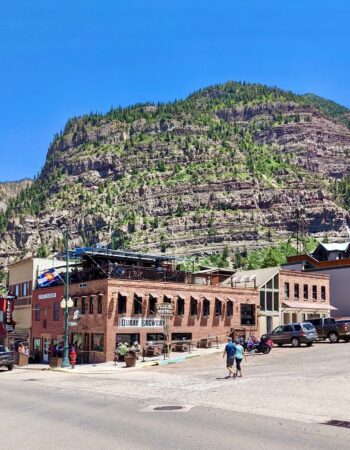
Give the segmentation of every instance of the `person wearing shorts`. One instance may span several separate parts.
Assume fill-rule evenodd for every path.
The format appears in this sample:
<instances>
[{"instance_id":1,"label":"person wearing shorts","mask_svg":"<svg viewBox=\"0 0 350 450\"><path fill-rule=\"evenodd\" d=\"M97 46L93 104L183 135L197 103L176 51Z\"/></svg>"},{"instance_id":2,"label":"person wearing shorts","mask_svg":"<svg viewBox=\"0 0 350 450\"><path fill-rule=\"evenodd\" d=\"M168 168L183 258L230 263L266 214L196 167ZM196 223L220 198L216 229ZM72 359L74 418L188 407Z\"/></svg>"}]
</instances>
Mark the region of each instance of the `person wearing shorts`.
<instances>
[{"instance_id":1,"label":"person wearing shorts","mask_svg":"<svg viewBox=\"0 0 350 450\"><path fill-rule=\"evenodd\" d=\"M247 361L246 354L245 354L243 346L241 345L239 340L236 340L235 343L236 350L235 354L236 366L236 372L234 376L237 377L242 377L241 363L244 357L246 362Z\"/></svg>"},{"instance_id":2,"label":"person wearing shorts","mask_svg":"<svg viewBox=\"0 0 350 450\"><path fill-rule=\"evenodd\" d=\"M229 372L229 375L225 378L229 378L234 376L234 372L233 368L236 350L236 346L235 345L232 341L231 337L228 338L228 343L226 344L225 349L223 353L223 359L226 355L226 366Z\"/></svg>"}]
</instances>

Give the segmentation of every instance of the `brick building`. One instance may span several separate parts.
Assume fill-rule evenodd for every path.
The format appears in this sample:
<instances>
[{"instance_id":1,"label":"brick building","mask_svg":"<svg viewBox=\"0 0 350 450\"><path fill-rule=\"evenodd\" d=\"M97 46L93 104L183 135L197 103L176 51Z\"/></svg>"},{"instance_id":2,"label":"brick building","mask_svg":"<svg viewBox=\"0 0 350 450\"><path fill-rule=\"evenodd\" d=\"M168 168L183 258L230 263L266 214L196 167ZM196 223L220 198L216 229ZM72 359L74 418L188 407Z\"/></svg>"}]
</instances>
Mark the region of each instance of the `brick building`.
<instances>
[{"instance_id":1,"label":"brick building","mask_svg":"<svg viewBox=\"0 0 350 450\"><path fill-rule=\"evenodd\" d=\"M245 271L236 273L226 280L223 284L228 285L255 288L259 290L258 330L260 335L270 332L279 325L294 322L303 321L309 318L320 317L328 317L331 311L337 309L330 305L330 281L328 275L312 273L308 272L284 270L279 267L272 267L261 269Z\"/></svg>"},{"instance_id":2,"label":"brick building","mask_svg":"<svg viewBox=\"0 0 350 450\"><path fill-rule=\"evenodd\" d=\"M132 342L136 340L144 347L148 341L155 341L163 339L163 327L156 313L156 303L169 302L173 304L175 315L170 321L170 336L172 340L189 339L195 342L201 338L216 337L221 340L233 332L243 332L256 333L257 329L256 311L259 299L257 290L249 288L230 288L219 286L209 286L179 283L161 283L156 281L100 279L81 283L75 283L70 286L70 295L75 303L71 313L71 323L74 308L79 308L80 316L76 326L71 326L69 330L69 340L74 343L87 355L92 353L95 361L108 361L113 359L117 342ZM33 323L32 328L33 348L40 346L45 362L49 343L62 340L64 333L64 316L59 304L64 294L64 286L36 289L33 293Z\"/></svg>"}]
</instances>

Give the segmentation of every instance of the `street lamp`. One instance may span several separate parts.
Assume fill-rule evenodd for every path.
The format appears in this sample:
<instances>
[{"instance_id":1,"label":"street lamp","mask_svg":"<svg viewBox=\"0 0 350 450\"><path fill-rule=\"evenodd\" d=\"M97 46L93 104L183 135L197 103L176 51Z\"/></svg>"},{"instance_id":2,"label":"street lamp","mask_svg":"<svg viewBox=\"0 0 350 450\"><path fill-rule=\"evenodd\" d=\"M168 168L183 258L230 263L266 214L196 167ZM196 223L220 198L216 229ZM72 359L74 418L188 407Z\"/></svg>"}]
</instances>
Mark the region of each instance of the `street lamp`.
<instances>
[{"instance_id":1,"label":"street lamp","mask_svg":"<svg viewBox=\"0 0 350 450\"><path fill-rule=\"evenodd\" d=\"M49 224L54 228L61 232L64 238L65 251L66 261L65 288L65 296L61 303L61 308L64 309L65 318L65 322L64 330L65 328L64 340L63 357L61 367L66 368L70 367L69 354L69 346L68 342L69 336L68 337L69 329L69 322L68 324L69 316L69 307L72 306L72 301L69 297L69 248L68 250L69 244L68 230L62 230L53 224Z\"/></svg>"}]
</instances>

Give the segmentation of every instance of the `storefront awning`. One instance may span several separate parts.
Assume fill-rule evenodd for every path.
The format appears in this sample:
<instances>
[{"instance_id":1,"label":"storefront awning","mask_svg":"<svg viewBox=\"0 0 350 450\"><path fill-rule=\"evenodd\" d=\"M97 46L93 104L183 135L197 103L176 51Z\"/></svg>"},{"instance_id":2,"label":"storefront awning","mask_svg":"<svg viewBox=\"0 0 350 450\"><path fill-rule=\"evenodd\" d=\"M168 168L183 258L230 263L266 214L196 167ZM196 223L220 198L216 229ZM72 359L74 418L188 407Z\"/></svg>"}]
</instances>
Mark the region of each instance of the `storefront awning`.
<instances>
[{"instance_id":1,"label":"storefront awning","mask_svg":"<svg viewBox=\"0 0 350 450\"><path fill-rule=\"evenodd\" d=\"M283 301L282 304L286 307L301 310L299 309L316 310L323 310L327 311L331 310L335 310L338 309L328 304L313 303L303 302Z\"/></svg>"}]
</instances>

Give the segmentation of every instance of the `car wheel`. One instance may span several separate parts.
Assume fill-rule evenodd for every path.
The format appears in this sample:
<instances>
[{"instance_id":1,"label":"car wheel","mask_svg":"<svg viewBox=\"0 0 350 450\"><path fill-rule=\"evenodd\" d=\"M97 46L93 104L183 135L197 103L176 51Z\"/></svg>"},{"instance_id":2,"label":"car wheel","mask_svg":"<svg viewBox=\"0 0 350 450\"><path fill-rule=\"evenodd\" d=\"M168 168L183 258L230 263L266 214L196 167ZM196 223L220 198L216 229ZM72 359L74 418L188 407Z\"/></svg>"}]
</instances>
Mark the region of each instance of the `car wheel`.
<instances>
[{"instance_id":1,"label":"car wheel","mask_svg":"<svg viewBox=\"0 0 350 450\"><path fill-rule=\"evenodd\" d=\"M282 347L284 345L281 343L276 344L279 346L277 347Z\"/></svg>"},{"instance_id":2,"label":"car wheel","mask_svg":"<svg viewBox=\"0 0 350 450\"><path fill-rule=\"evenodd\" d=\"M330 334L329 332L328 338L331 343L337 343L339 341L339 337L337 333L335 332L331 332Z\"/></svg>"},{"instance_id":3,"label":"car wheel","mask_svg":"<svg viewBox=\"0 0 350 450\"><path fill-rule=\"evenodd\" d=\"M11 365L7 366L8 370L11 371L13 370L14 366L13 364L9 364Z\"/></svg>"},{"instance_id":4,"label":"car wheel","mask_svg":"<svg viewBox=\"0 0 350 450\"><path fill-rule=\"evenodd\" d=\"M300 342L298 338L293 338L292 337L291 342L292 347L298 347L300 346Z\"/></svg>"}]
</instances>

